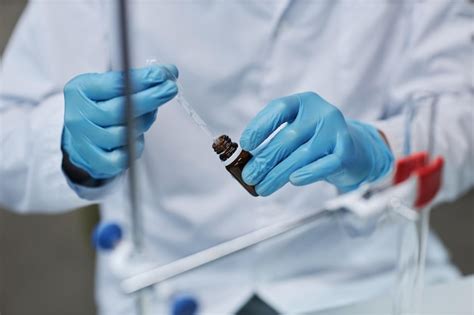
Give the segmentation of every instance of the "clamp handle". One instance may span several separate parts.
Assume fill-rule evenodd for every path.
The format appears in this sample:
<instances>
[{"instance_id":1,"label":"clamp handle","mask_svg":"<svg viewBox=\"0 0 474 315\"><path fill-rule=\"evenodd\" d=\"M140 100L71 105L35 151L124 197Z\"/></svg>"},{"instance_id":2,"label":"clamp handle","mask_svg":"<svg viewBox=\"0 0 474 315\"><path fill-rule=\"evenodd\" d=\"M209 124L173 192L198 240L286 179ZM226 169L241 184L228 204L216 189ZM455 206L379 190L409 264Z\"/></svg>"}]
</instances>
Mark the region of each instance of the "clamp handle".
<instances>
[{"instance_id":1,"label":"clamp handle","mask_svg":"<svg viewBox=\"0 0 474 315\"><path fill-rule=\"evenodd\" d=\"M428 156L427 152L418 152L402 158L401 158L396 161L395 173L393 179L393 184L396 185L406 180L417 170L427 164Z\"/></svg>"},{"instance_id":2,"label":"clamp handle","mask_svg":"<svg viewBox=\"0 0 474 315\"><path fill-rule=\"evenodd\" d=\"M415 202L415 207L420 209L425 206L434 199L441 187L442 179L442 172L444 164L444 160L442 157L438 157L431 162L431 163L420 168L416 171L416 175L418 179L418 185L417 198Z\"/></svg>"},{"instance_id":3,"label":"clamp handle","mask_svg":"<svg viewBox=\"0 0 474 315\"><path fill-rule=\"evenodd\" d=\"M441 187L442 179L442 173L444 164L444 160L441 156L436 158L430 162L428 152L418 152L397 160L396 165L396 170L393 179L393 183L396 185L406 180L412 176L417 176L417 192L414 207L419 209L425 206L433 200Z\"/></svg>"}]
</instances>

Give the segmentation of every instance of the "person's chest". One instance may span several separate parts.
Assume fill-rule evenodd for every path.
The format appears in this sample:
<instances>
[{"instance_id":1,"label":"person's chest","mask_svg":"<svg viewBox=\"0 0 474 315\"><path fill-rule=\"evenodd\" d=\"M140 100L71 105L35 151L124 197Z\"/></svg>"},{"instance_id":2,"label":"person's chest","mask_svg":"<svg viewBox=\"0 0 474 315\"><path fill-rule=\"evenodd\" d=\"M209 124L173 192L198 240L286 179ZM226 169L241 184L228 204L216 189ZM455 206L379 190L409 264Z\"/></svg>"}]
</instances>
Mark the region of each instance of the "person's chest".
<instances>
[{"instance_id":1,"label":"person's chest","mask_svg":"<svg viewBox=\"0 0 474 315\"><path fill-rule=\"evenodd\" d=\"M396 66L407 36L407 5L402 1L379 0L329 1L133 1L130 7L130 31L133 62L134 67L145 66L147 59L155 59L161 63L172 63L178 66L184 95L216 134L228 133L236 142L248 121L272 99L304 91L314 91L342 110L348 117L366 120L375 120L381 116L391 70ZM221 180L213 181L217 161L210 147L211 141L193 125L176 103L159 110L158 122L147 135L147 150L144 157L153 161L159 158L179 166L182 171L178 173L167 166L160 167L153 163L153 168L161 170L154 176L170 179L183 190L197 190L196 180L208 174L206 182L213 187L222 184ZM118 54L111 50L112 67L118 68Z\"/></svg>"},{"instance_id":2,"label":"person's chest","mask_svg":"<svg viewBox=\"0 0 474 315\"><path fill-rule=\"evenodd\" d=\"M200 110L203 116L218 128L240 128L271 99L308 90L316 92L340 108L347 114L373 119L382 105L383 97L390 78L390 72L395 68L409 34L409 5L402 1L381 0L305 1L275 0L271 1L139 1L130 2L130 31L133 65L137 67L145 65L147 59L153 58L163 63L175 63L180 70L180 80L187 96ZM239 124L234 126L222 121L222 115L232 115ZM111 50L113 67L118 67L118 54ZM372 111L366 111L361 107L370 107Z\"/></svg>"}]
</instances>

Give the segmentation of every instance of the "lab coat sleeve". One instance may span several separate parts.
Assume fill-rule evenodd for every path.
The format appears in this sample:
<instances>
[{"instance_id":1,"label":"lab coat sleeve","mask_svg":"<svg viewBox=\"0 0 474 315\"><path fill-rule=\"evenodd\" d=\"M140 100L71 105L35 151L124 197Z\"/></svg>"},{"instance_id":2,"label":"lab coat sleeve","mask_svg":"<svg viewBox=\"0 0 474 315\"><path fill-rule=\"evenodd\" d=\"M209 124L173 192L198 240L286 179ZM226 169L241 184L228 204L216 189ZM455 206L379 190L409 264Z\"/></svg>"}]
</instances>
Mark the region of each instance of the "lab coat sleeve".
<instances>
[{"instance_id":1,"label":"lab coat sleeve","mask_svg":"<svg viewBox=\"0 0 474 315\"><path fill-rule=\"evenodd\" d=\"M466 1L452 1L439 0L413 2L409 39L406 45L406 49L392 75L389 88L385 119L374 124L385 133L396 156L400 158L403 154L405 127L404 107L409 104L410 95L416 94L433 93L439 95L433 130L433 153L444 157L445 161L442 189L437 201L445 201L454 199L474 185L474 154L473 71L472 38L474 31L472 21L474 8ZM412 124L410 140L412 152L429 149L430 121L430 109L421 102Z\"/></svg>"},{"instance_id":2,"label":"lab coat sleeve","mask_svg":"<svg viewBox=\"0 0 474 315\"><path fill-rule=\"evenodd\" d=\"M91 202L78 197L78 195L71 187L88 199L99 199L110 189L109 185L95 190L69 185L61 167L62 154L60 149L64 110L63 85L75 75L86 72L98 72L107 70L109 63L104 24L101 19L100 4L93 1L31 1L20 19L3 56L0 75L0 205L18 212L59 212L85 205Z\"/></svg>"}]
</instances>

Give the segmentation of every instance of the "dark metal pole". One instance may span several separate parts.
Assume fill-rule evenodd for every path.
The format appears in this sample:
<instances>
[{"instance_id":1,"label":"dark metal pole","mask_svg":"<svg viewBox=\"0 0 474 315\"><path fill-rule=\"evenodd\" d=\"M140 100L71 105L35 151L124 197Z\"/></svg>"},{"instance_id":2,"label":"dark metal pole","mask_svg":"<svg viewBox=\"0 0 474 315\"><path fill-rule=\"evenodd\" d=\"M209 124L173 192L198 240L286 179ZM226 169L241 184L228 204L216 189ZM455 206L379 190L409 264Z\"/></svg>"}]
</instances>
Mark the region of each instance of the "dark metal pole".
<instances>
[{"instance_id":1,"label":"dark metal pole","mask_svg":"<svg viewBox=\"0 0 474 315\"><path fill-rule=\"evenodd\" d=\"M137 176L135 167L136 151L136 146L135 142L136 138L135 131L134 108L132 97L133 92L130 71L130 61L129 40L128 33L127 4L126 0L119 0L118 9L118 24L120 40L121 64L123 73L124 83L125 108L126 122L127 153L128 163L128 174L129 190L130 208L131 230L132 241L135 247L135 253L140 253L143 249L143 231L138 202ZM145 314L145 293L143 289L137 292L136 309L139 315Z\"/></svg>"},{"instance_id":2,"label":"dark metal pole","mask_svg":"<svg viewBox=\"0 0 474 315\"><path fill-rule=\"evenodd\" d=\"M132 236L134 245L139 252L142 248L143 244L142 225L141 219L139 215L138 202L137 176L135 167L136 151L136 137L135 133L134 108L133 101L131 95L133 94L130 73L130 57L129 46L127 8L126 0L119 0L118 13L119 32L120 36L121 62L124 78L125 113L126 117L126 127L128 166L129 193L131 212Z\"/></svg>"}]
</instances>

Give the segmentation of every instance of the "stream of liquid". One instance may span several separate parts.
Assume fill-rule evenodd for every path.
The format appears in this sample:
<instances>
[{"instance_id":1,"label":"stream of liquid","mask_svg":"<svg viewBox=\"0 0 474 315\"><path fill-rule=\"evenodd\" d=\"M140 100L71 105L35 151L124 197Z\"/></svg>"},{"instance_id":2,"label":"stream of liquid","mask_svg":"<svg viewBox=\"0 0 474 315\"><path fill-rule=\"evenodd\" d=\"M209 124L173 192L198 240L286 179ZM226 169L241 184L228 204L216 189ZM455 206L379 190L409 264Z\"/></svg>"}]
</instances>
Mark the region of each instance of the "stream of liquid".
<instances>
[{"instance_id":1,"label":"stream of liquid","mask_svg":"<svg viewBox=\"0 0 474 315\"><path fill-rule=\"evenodd\" d=\"M182 107L191 119L196 123L199 128L203 131L204 131L213 141L216 137L207 124L199 115L189 103L183 95L181 91L182 91L182 87L180 83L178 82L177 81L178 89L178 93L176 97L176 100Z\"/></svg>"},{"instance_id":2,"label":"stream of liquid","mask_svg":"<svg viewBox=\"0 0 474 315\"><path fill-rule=\"evenodd\" d=\"M183 94L183 88L181 84L173 73L167 69L168 68L163 67L168 73L175 81L178 87L178 92L175 98L176 102L183 108L186 113L201 130L213 141L217 136L210 128L207 124L196 111L192 105L187 101ZM146 59L146 66L155 65L160 65L156 59Z\"/></svg>"}]
</instances>

